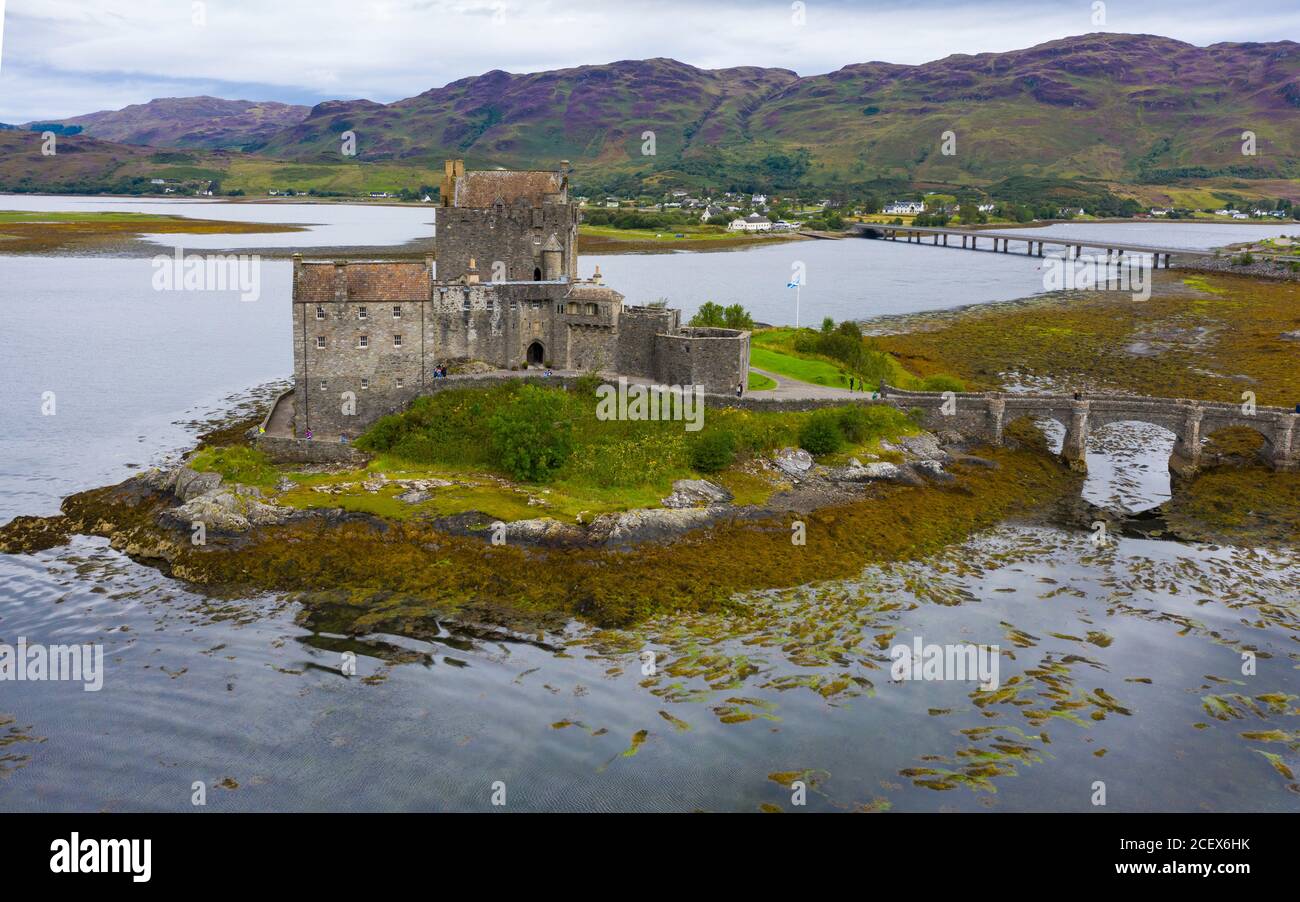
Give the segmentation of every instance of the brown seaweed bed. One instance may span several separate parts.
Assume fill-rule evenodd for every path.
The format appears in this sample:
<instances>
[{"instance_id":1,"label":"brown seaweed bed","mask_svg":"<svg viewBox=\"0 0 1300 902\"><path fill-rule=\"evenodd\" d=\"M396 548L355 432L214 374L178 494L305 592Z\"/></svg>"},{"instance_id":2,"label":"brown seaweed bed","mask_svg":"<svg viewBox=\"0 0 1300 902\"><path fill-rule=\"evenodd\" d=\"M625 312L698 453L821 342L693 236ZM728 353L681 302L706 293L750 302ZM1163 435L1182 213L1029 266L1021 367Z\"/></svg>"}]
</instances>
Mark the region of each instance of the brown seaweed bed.
<instances>
[{"instance_id":1,"label":"brown seaweed bed","mask_svg":"<svg viewBox=\"0 0 1300 902\"><path fill-rule=\"evenodd\" d=\"M792 543L792 517L729 522L629 550L496 548L479 538L446 534L425 524L336 512L253 529L250 533L194 546L186 533L158 524L158 514L176 501L139 479L69 496L59 517L20 517L0 529L0 550L19 552L54 547L73 534L104 536L117 548L182 580L226 590L247 589L328 593L331 629L342 632L380 631L419 636L420 623L449 613L492 622L576 617L598 625L629 624L663 612L723 609L736 593L855 576L867 562L901 560L932 552L1012 516L1031 517L1077 489L1077 478L1053 458L1031 450L989 449L986 456L997 466L953 465L954 483L918 486L872 485L862 501L797 515L806 525L806 545Z\"/></svg>"}]
</instances>

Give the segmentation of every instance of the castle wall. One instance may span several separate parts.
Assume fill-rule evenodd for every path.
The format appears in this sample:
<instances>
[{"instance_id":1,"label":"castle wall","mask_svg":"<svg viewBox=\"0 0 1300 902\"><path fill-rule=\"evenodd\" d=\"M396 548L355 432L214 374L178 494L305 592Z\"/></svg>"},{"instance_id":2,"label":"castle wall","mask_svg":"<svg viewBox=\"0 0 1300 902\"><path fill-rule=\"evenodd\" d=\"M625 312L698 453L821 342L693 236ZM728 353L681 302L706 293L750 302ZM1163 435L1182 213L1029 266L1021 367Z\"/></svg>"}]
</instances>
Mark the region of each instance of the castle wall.
<instances>
[{"instance_id":1,"label":"castle wall","mask_svg":"<svg viewBox=\"0 0 1300 902\"><path fill-rule=\"evenodd\" d=\"M680 311L668 308L628 307L623 310L619 319L616 361L616 368L619 373L666 381L660 378L659 369L656 363L656 334L676 331L680 323Z\"/></svg>"}]
</instances>

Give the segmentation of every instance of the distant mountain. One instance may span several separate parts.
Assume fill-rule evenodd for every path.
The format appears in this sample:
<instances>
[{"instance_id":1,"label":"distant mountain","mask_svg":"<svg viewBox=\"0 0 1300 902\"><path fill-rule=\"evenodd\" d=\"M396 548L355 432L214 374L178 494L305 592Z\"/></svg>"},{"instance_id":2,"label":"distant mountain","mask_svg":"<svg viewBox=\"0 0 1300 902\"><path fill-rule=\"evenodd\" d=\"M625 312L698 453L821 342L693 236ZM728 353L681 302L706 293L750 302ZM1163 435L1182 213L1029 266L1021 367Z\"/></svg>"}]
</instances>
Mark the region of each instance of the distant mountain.
<instances>
[{"instance_id":1,"label":"distant mountain","mask_svg":"<svg viewBox=\"0 0 1300 902\"><path fill-rule=\"evenodd\" d=\"M302 120L310 111L309 107L272 102L233 101L206 96L183 98L163 98L113 111L104 111L48 122L69 129L80 127L83 133L95 138L116 143L178 148L214 149L221 148L255 148L271 135ZM28 124L24 127L47 123L43 120Z\"/></svg>"},{"instance_id":2,"label":"distant mountain","mask_svg":"<svg viewBox=\"0 0 1300 902\"><path fill-rule=\"evenodd\" d=\"M150 167L151 149L104 142L82 135L57 137L56 154L49 157L42 152L45 142L40 133L21 128L0 130L0 190L23 192L69 192L119 190L125 173L135 174Z\"/></svg>"},{"instance_id":3,"label":"distant mountain","mask_svg":"<svg viewBox=\"0 0 1300 902\"><path fill-rule=\"evenodd\" d=\"M301 122L270 137L264 151L277 156L328 159L339 155L339 133L355 131L359 159L416 159L423 162L455 156L504 165L552 165L561 158L583 165L639 162L650 130L656 157L673 159L697 146L749 141L752 117L770 99L799 81L797 74L783 69L746 68L703 70L669 59L650 59L518 75L496 70L387 105L363 101L321 103Z\"/></svg>"},{"instance_id":4,"label":"distant mountain","mask_svg":"<svg viewBox=\"0 0 1300 902\"><path fill-rule=\"evenodd\" d=\"M364 101L322 103L299 122L268 137L263 151L280 159L337 160L341 131L355 131L360 160L410 160L433 166L443 157L460 156L479 166L538 166L569 158L583 174L658 174L717 181L749 172L772 181L862 181L881 178L945 182L989 181L1012 175L1147 181L1192 174L1300 176L1300 45L1291 41L1199 47L1155 35L1094 34L1058 40L1020 51L952 56L916 67L876 62L852 65L826 75L803 77L784 69L742 68L706 71L669 59L630 61L523 75L493 71L387 105ZM1242 155L1242 132L1255 132L1257 155ZM955 133L956 154L941 154L943 132ZM641 153L646 130L655 133L655 155Z\"/></svg>"},{"instance_id":5,"label":"distant mountain","mask_svg":"<svg viewBox=\"0 0 1300 902\"><path fill-rule=\"evenodd\" d=\"M492 71L386 105L367 100L324 102L312 108L201 97L170 99L54 122L95 139L199 153L241 149L267 160L316 166L275 175L277 187L297 178L333 179L316 164L374 163L420 167L423 180L447 158L464 157L470 167L549 167L569 159L580 190L635 188L639 183L782 189L795 186L897 186L1015 184L1033 194L1046 184L1156 185L1208 180L1300 179L1300 43L1221 43L1204 48L1158 36L1103 33L1072 37L1013 52L954 56L917 66L875 62L850 65L829 74L803 77L784 69L750 67L704 70L670 59L627 61L526 74ZM355 133L356 158L340 154L344 132ZM1254 155L1242 154L1246 132L1253 133ZM949 131L954 154L942 148Z\"/></svg>"}]
</instances>

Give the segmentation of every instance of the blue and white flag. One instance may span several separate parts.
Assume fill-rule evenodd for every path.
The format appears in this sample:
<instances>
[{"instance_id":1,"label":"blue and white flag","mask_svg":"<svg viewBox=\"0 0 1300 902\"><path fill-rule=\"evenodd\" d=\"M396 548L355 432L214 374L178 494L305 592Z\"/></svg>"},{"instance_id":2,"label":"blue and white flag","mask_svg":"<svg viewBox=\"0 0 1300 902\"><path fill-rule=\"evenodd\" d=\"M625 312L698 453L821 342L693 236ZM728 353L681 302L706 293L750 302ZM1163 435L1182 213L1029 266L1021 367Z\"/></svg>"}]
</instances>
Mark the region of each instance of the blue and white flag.
<instances>
[{"instance_id":1,"label":"blue and white flag","mask_svg":"<svg viewBox=\"0 0 1300 902\"><path fill-rule=\"evenodd\" d=\"M787 284L786 288L797 288L801 286L801 282L798 280L792 280Z\"/></svg>"}]
</instances>

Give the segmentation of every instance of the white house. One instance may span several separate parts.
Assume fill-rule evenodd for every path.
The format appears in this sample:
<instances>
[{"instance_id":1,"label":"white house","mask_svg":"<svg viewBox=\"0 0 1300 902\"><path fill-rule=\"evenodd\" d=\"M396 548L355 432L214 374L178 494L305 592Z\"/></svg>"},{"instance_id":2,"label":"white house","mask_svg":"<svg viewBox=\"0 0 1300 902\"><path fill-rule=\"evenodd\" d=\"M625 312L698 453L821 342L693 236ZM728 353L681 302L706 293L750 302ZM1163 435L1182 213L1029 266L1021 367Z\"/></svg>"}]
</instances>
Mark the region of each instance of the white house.
<instances>
[{"instance_id":1,"label":"white house","mask_svg":"<svg viewBox=\"0 0 1300 902\"><path fill-rule=\"evenodd\" d=\"M894 201L885 206L883 212L890 215L916 215L924 212L924 204L919 202L909 201Z\"/></svg>"},{"instance_id":2,"label":"white house","mask_svg":"<svg viewBox=\"0 0 1300 902\"><path fill-rule=\"evenodd\" d=\"M992 203L985 204L978 204L978 211L982 213L990 213L994 211L996 207L996 205Z\"/></svg>"},{"instance_id":3,"label":"white house","mask_svg":"<svg viewBox=\"0 0 1300 902\"><path fill-rule=\"evenodd\" d=\"M753 232L770 231L772 228L772 222L760 214L755 213L743 219L739 218L732 221L728 226L729 230L738 231Z\"/></svg>"}]
</instances>

